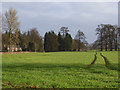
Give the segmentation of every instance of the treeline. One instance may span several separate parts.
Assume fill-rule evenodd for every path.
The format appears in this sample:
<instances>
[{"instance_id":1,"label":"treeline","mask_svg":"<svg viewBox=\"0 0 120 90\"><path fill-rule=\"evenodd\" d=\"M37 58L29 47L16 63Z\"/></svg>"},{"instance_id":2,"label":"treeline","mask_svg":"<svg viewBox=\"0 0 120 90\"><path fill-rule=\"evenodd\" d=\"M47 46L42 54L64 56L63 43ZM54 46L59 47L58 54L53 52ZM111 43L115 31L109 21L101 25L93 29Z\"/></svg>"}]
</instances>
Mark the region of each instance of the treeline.
<instances>
[{"instance_id":1,"label":"treeline","mask_svg":"<svg viewBox=\"0 0 120 90\"><path fill-rule=\"evenodd\" d=\"M115 50L116 52L119 48L119 42L118 37L119 39L120 32L117 26L115 25L105 24L101 24L97 26L99 27L96 28L96 34L98 37L96 41L92 44L92 49L99 49L101 51L106 50L104 51L109 51L107 50L111 51Z\"/></svg>"},{"instance_id":2,"label":"treeline","mask_svg":"<svg viewBox=\"0 0 120 90\"><path fill-rule=\"evenodd\" d=\"M46 52L66 51L78 51L82 50L80 51L86 50L87 46L86 42L83 42L82 39L76 39L78 38L72 39L71 35L67 32L64 33L64 34L60 31L58 34L58 35L53 31L46 32L44 38L41 37L37 29L35 28L32 29L28 31L23 33L19 31L21 30L16 30L15 33L12 33L11 44L9 41L9 37L10 39L9 34L11 32L5 31L2 35L2 46L3 51L10 51L8 52L17 51L22 51L19 48L21 48L23 52L24 51L41 52L45 51ZM15 50L16 47L19 50ZM79 37L83 37L81 36L83 35L79 36ZM81 30L77 31L80 32L80 31ZM9 47L10 45L11 47L11 48ZM65 26L64 28L66 28Z\"/></svg>"},{"instance_id":3,"label":"treeline","mask_svg":"<svg viewBox=\"0 0 120 90\"><path fill-rule=\"evenodd\" d=\"M20 30L16 30L14 34L13 32L12 35L11 42L9 42L9 37L10 39L9 34L11 32L6 31L6 32L2 34L2 43L3 49L2 47L3 51L10 51L8 52L14 51L43 51L43 42L42 38L39 34L39 33L36 28L34 28L32 29L27 32L21 33ZM15 50L16 47L18 50ZM21 50L20 49L21 47Z\"/></svg>"},{"instance_id":4,"label":"treeline","mask_svg":"<svg viewBox=\"0 0 120 90\"><path fill-rule=\"evenodd\" d=\"M19 28L20 26L20 22L18 21L17 12L15 9L10 8L9 11L6 11L4 16L3 17L2 21L3 25L2 42L2 51L7 51L11 52L16 51L39 51L43 52L43 51L47 52L64 51L72 51L72 50L76 51L85 50L86 46L87 48L87 44L86 42L84 33L82 31L78 30L77 34L75 38L76 39L72 39L72 38L69 32L68 27L62 27L61 26L60 31L58 34L58 36L54 31L46 32L44 38L41 37L37 29L35 28L33 28L26 32L22 33Z\"/></svg>"},{"instance_id":5,"label":"treeline","mask_svg":"<svg viewBox=\"0 0 120 90\"><path fill-rule=\"evenodd\" d=\"M58 32L58 35L53 32L55 31L50 31L45 33L44 40L44 48L45 52L49 52L62 51L81 51L79 50L83 51L87 50L87 46L88 44L86 40L85 41L85 37L84 33L81 31L79 29L76 36L73 40L70 34L67 32L69 32L68 27L61 27L60 30L60 32ZM83 33L83 35L81 34L78 33ZM80 37L84 37L84 38L82 38ZM75 38L78 37L79 37L79 38Z\"/></svg>"},{"instance_id":6,"label":"treeline","mask_svg":"<svg viewBox=\"0 0 120 90\"><path fill-rule=\"evenodd\" d=\"M58 31L58 35L53 32L55 31L46 32L44 38L44 48L45 52L49 52L62 51L84 51L88 49L88 44L86 40L86 38L83 32L79 30L78 31L74 39L72 39L71 34L69 32L68 27L61 27L59 33Z\"/></svg>"}]
</instances>

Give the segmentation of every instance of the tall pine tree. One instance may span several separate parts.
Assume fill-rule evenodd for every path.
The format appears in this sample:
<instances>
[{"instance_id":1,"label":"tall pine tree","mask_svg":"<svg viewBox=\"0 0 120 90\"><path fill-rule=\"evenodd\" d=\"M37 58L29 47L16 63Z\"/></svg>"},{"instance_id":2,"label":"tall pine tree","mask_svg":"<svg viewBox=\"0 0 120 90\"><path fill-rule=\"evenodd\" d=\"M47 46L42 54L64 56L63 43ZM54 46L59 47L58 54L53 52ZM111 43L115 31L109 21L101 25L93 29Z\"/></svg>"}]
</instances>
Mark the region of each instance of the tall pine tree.
<instances>
[{"instance_id":1,"label":"tall pine tree","mask_svg":"<svg viewBox=\"0 0 120 90\"><path fill-rule=\"evenodd\" d=\"M44 37L44 46L45 52L53 52L58 51L58 44L59 46L58 41L58 36L53 32L55 31L53 31L49 32L47 34L47 31Z\"/></svg>"},{"instance_id":2,"label":"tall pine tree","mask_svg":"<svg viewBox=\"0 0 120 90\"><path fill-rule=\"evenodd\" d=\"M58 46L59 51L63 51L64 49L64 39L60 33L59 31L58 38L59 48Z\"/></svg>"},{"instance_id":3,"label":"tall pine tree","mask_svg":"<svg viewBox=\"0 0 120 90\"><path fill-rule=\"evenodd\" d=\"M66 33L65 40L64 38L64 43L65 51L71 51L72 49L72 38L70 34Z\"/></svg>"}]
</instances>

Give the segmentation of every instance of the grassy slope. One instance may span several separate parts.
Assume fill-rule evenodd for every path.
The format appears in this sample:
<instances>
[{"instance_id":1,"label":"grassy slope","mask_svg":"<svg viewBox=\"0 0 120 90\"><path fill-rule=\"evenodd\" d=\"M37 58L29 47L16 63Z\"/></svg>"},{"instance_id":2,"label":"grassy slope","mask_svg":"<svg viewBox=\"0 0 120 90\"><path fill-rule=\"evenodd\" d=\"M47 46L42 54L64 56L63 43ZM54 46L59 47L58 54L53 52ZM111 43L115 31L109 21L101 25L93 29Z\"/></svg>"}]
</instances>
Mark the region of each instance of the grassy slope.
<instances>
[{"instance_id":1,"label":"grassy slope","mask_svg":"<svg viewBox=\"0 0 120 90\"><path fill-rule=\"evenodd\" d=\"M3 89L4 87L7 88L12 86L10 85L6 86L7 83L5 82L9 82L15 87L21 87L34 86L48 88L55 87L76 88L74 87L87 88L93 88L114 87L118 87L118 71L114 69L114 70L106 68L104 65L104 61L100 55L99 56L100 51L97 55L97 60L94 65L93 65L90 67L86 66L91 63L94 58L94 56L95 52L53 52L51 53L36 53L20 54L16 54L12 55L12 54L7 55L3 55L3 66L2 70L3 70L2 74L3 84ZM104 54L108 58L111 63L117 66L118 60L118 52L103 52L103 56ZM26 84L27 82L28 84L28 85Z\"/></svg>"}]
</instances>

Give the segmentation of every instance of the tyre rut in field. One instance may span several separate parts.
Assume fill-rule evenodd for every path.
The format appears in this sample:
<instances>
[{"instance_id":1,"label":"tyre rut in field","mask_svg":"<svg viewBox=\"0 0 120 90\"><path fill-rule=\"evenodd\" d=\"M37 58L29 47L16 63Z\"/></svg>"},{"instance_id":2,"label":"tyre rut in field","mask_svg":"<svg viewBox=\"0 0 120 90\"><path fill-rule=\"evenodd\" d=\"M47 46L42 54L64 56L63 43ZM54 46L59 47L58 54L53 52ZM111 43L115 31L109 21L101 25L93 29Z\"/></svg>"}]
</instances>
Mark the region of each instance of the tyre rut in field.
<instances>
[{"instance_id":1,"label":"tyre rut in field","mask_svg":"<svg viewBox=\"0 0 120 90\"><path fill-rule=\"evenodd\" d=\"M120 71L120 69L116 66L110 63L108 59L106 59L108 58L101 54L103 53L100 53L100 54L103 59L104 59L105 63L105 65L108 69ZM89 66L93 65L95 62L97 58L96 54L97 56L97 52L94 56L95 56L94 60L90 63L92 64L87 65Z\"/></svg>"},{"instance_id":2,"label":"tyre rut in field","mask_svg":"<svg viewBox=\"0 0 120 90\"><path fill-rule=\"evenodd\" d=\"M95 62L97 58L96 54L97 56L97 52L94 56L95 56L93 62L92 60L91 64L87 65L89 66L93 65Z\"/></svg>"},{"instance_id":3,"label":"tyre rut in field","mask_svg":"<svg viewBox=\"0 0 120 90\"><path fill-rule=\"evenodd\" d=\"M116 66L112 64L111 64L107 58L108 57L103 56L101 52L100 54L103 58L105 62L105 65L108 69L120 71L120 69Z\"/></svg>"},{"instance_id":4,"label":"tyre rut in field","mask_svg":"<svg viewBox=\"0 0 120 90\"><path fill-rule=\"evenodd\" d=\"M109 63L110 64L106 57L102 55L102 53L99 54L103 57L103 58L105 62L105 66L108 67Z\"/></svg>"}]
</instances>

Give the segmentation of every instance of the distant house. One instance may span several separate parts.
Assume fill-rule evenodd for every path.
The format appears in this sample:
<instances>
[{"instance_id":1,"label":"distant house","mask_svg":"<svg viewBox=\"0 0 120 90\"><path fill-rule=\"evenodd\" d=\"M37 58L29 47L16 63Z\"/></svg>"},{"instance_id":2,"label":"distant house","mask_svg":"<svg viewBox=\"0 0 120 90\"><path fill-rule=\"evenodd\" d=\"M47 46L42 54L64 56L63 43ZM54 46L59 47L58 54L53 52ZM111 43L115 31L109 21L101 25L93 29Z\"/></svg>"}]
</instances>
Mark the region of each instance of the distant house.
<instances>
[{"instance_id":1,"label":"distant house","mask_svg":"<svg viewBox=\"0 0 120 90\"><path fill-rule=\"evenodd\" d=\"M15 52L22 51L22 48L18 46L12 46L12 52ZM8 51L11 49L8 47L7 50Z\"/></svg>"},{"instance_id":2,"label":"distant house","mask_svg":"<svg viewBox=\"0 0 120 90\"><path fill-rule=\"evenodd\" d=\"M7 51L10 52L8 51L14 52L18 52L22 51L22 48L19 46L15 46L14 44L11 48L11 51L9 47L10 46L6 46L4 45L3 47L3 51Z\"/></svg>"}]
</instances>

